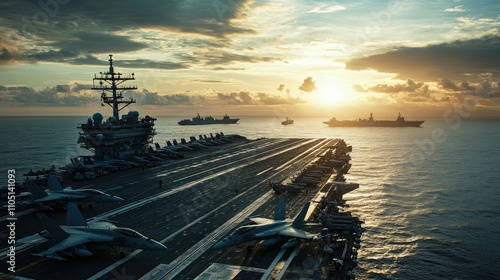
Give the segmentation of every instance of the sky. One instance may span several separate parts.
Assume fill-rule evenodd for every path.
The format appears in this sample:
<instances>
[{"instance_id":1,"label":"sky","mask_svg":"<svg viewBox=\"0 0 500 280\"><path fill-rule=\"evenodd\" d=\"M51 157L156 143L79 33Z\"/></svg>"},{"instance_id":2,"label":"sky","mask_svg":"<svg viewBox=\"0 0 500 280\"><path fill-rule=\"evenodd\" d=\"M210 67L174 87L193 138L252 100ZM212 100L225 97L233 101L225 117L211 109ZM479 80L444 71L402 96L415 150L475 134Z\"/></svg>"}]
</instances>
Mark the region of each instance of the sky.
<instances>
[{"instance_id":1,"label":"sky","mask_svg":"<svg viewBox=\"0 0 500 280\"><path fill-rule=\"evenodd\" d=\"M89 116L98 111L111 116L109 108L101 107L100 92L91 90L93 74L107 71L109 54L113 54L115 69L123 74L134 73L136 80L128 83L139 88L123 94L137 99L137 104L127 107L140 113L158 116L194 116L198 111L201 115L260 116L325 117L349 118L366 117L372 112L375 118L395 118L400 111L407 119L444 117L452 112L478 118L500 118L500 1L453 0L422 1L404 0L400 1L222 0L117 1L35 0L1 0L0 5L0 116L31 115L76 115Z\"/></svg>"}]
</instances>

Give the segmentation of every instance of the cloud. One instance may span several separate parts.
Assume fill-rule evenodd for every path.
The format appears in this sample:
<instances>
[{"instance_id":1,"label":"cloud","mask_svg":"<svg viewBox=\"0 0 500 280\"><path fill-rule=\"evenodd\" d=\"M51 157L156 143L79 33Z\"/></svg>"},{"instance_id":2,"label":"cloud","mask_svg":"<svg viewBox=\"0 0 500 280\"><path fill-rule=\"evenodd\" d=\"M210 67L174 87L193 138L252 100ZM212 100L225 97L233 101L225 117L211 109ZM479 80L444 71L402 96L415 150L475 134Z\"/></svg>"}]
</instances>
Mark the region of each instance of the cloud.
<instances>
[{"instance_id":1,"label":"cloud","mask_svg":"<svg viewBox=\"0 0 500 280\"><path fill-rule=\"evenodd\" d=\"M211 68L210 70L221 71L241 71L246 69L247 68L237 67L213 67L215 68Z\"/></svg>"},{"instance_id":2,"label":"cloud","mask_svg":"<svg viewBox=\"0 0 500 280\"><path fill-rule=\"evenodd\" d=\"M16 40L17 50L13 44L8 45L0 37L0 64L11 64L28 61L33 63L38 61L77 64L96 64L100 61L94 58L110 53L134 52L148 49L157 52L170 51L169 59L163 59L164 61L141 59L128 61L128 67L134 67L168 69L181 69L190 67L198 58L171 48L170 43L198 49L229 47L231 41L230 36L237 34L252 34L256 31L237 25L238 20L245 19L254 5L253 0L232 0L221 9L217 9L214 1L197 0L181 1L160 1L152 0L138 1L128 0L107 2L91 1L40 1L20 0L15 3L8 1L0 1L0 17L2 33L9 35L11 41ZM246 56L229 53L227 57L216 57L206 61L211 65L219 63L228 64L237 61L251 62L274 61L276 58ZM166 35L176 39L165 42ZM50 2L52 5L43 5Z\"/></svg>"},{"instance_id":3,"label":"cloud","mask_svg":"<svg viewBox=\"0 0 500 280\"><path fill-rule=\"evenodd\" d=\"M445 9L445 12L462 12L466 11L463 7L463 5L459 5L452 8L449 8Z\"/></svg>"},{"instance_id":4,"label":"cloud","mask_svg":"<svg viewBox=\"0 0 500 280\"><path fill-rule=\"evenodd\" d=\"M465 80L461 81L457 81L447 78L440 79L438 82L430 83L416 82L410 79L403 83L391 84L379 84L372 86L364 86L357 84L352 87L356 90L365 93L374 93L367 97L379 103L409 102L413 103L426 102L456 102L461 103L468 99L473 98L477 103L498 106L500 99L500 81L493 81L494 77L491 73L484 73L477 78L471 77L475 80L474 82Z\"/></svg>"},{"instance_id":5,"label":"cloud","mask_svg":"<svg viewBox=\"0 0 500 280\"><path fill-rule=\"evenodd\" d=\"M195 80L190 80L194 82L210 83L226 83L226 82L222 80L218 80L204 79L193 79Z\"/></svg>"},{"instance_id":6,"label":"cloud","mask_svg":"<svg viewBox=\"0 0 500 280\"><path fill-rule=\"evenodd\" d=\"M358 90L357 91L366 93L371 92L378 94L380 97L383 93L385 97L381 99L378 99L373 95L369 97L379 100L382 100L386 102L400 101L409 102L417 102L436 101L436 97L432 95L429 89L429 85L422 82L417 83L409 78L405 83L393 84L379 84L372 86L368 87L364 87L358 84L354 85L353 89Z\"/></svg>"},{"instance_id":7,"label":"cloud","mask_svg":"<svg viewBox=\"0 0 500 280\"><path fill-rule=\"evenodd\" d=\"M212 105L216 106L225 105L268 105L291 104L304 103L303 99L297 98L284 97L274 94L266 93L262 92L238 91L226 93L212 91L200 92L193 92L162 94L144 89L141 91L126 91L125 96L137 99L137 104L142 105L173 106L203 106ZM73 107L94 106L101 103L100 92L89 89L93 86L89 84L72 83L74 84L58 85L39 90L24 86L8 87L0 85L0 99L1 103L0 107L10 106L35 107Z\"/></svg>"},{"instance_id":8,"label":"cloud","mask_svg":"<svg viewBox=\"0 0 500 280\"><path fill-rule=\"evenodd\" d=\"M344 10L346 9L346 7L341 5L336 5L324 4L315 7L309 11L307 12L310 13L331 13Z\"/></svg>"},{"instance_id":9,"label":"cloud","mask_svg":"<svg viewBox=\"0 0 500 280\"><path fill-rule=\"evenodd\" d=\"M258 95L259 104L270 105L292 104L304 103L306 102L299 98L285 98L283 97L270 94L260 92L256 94Z\"/></svg>"},{"instance_id":10,"label":"cloud","mask_svg":"<svg viewBox=\"0 0 500 280\"><path fill-rule=\"evenodd\" d=\"M456 91L460 90L460 86L456 84L452 81L446 78L442 78L438 83L438 86L442 89L446 90L447 91ZM468 86L468 83L467 84Z\"/></svg>"},{"instance_id":11,"label":"cloud","mask_svg":"<svg viewBox=\"0 0 500 280\"><path fill-rule=\"evenodd\" d=\"M281 92L285 87L285 84L280 84L277 89L277 90Z\"/></svg>"},{"instance_id":12,"label":"cloud","mask_svg":"<svg viewBox=\"0 0 500 280\"><path fill-rule=\"evenodd\" d=\"M3 64L10 64L14 62L17 59L18 55L12 48L12 46L8 45L4 42L3 43L0 37L0 65Z\"/></svg>"},{"instance_id":13,"label":"cloud","mask_svg":"<svg viewBox=\"0 0 500 280\"><path fill-rule=\"evenodd\" d=\"M395 93L410 93L414 92L427 93L429 89L429 85L422 83L424 82L417 83L409 78L405 83L395 84L391 85L385 84L377 84L377 85L365 88L360 85L354 85L353 88L361 92L373 92L390 94Z\"/></svg>"},{"instance_id":14,"label":"cloud","mask_svg":"<svg viewBox=\"0 0 500 280\"><path fill-rule=\"evenodd\" d=\"M47 45L55 48L56 49L66 50L70 52L81 54L82 53L117 53L135 51L147 48L149 46L144 43L135 41L129 36L116 35L108 32L82 31L68 33L68 40L62 40L47 44Z\"/></svg>"},{"instance_id":15,"label":"cloud","mask_svg":"<svg viewBox=\"0 0 500 280\"><path fill-rule=\"evenodd\" d=\"M238 91L240 92L222 93L218 93L217 96L219 100L224 104L235 105L270 105L293 104L303 103L306 102L299 98L287 98L272 94L261 92L256 93L252 93L248 91Z\"/></svg>"},{"instance_id":16,"label":"cloud","mask_svg":"<svg viewBox=\"0 0 500 280\"><path fill-rule=\"evenodd\" d=\"M460 95L463 96L473 96L483 98L496 98L500 97L500 82L496 81L493 81L493 77L490 73L481 75L480 82L470 82L468 81L456 82L447 78L441 79L437 84L439 89L443 91L448 93L452 93L456 96Z\"/></svg>"},{"instance_id":17,"label":"cloud","mask_svg":"<svg viewBox=\"0 0 500 280\"><path fill-rule=\"evenodd\" d=\"M281 59L275 57L263 56L249 55L239 54L219 49L210 49L208 50L195 52L196 56L200 57L205 61L206 65L225 65L232 64L238 62L258 63L261 62L270 62L281 61Z\"/></svg>"},{"instance_id":18,"label":"cloud","mask_svg":"<svg viewBox=\"0 0 500 280\"><path fill-rule=\"evenodd\" d=\"M18 61L33 63L33 59L28 58L22 55L19 50L17 46L11 42L1 37L0 38L0 65L3 65L14 64Z\"/></svg>"},{"instance_id":19,"label":"cloud","mask_svg":"<svg viewBox=\"0 0 500 280\"><path fill-rule=\"evenodd\" d=\"M72 85L58 85L40 90L36 90L30 87L23 86L9 87L0 86L0 98L2 101L2 106L9 106L16 103L25 106L58 106L67 107L84 106L93 103L99 103L100 96L93 91L90 90L91 85L84 86L76 83Z\"/></svg>"},{"instance_id":20,"label":"cloud","mask_svg":"<svg viewBox=\"0 0 500 280\"><path fill-rule=\"evenodd\" d=\"M117 32L132 29L145 29L168 30L217 37L222 37L237 33L248 33L253 31L235 26L232 22L236 19L246 17L246 12L250 7L251 0L231 0L231 5L224 6L223 17L220 17L220 12L214 6L213 1L198 0L182 1L161 1L151 0L137 1L131 0L113 1L116 3L93 1L66 1L69 2L44 9L35 2L27 0L19 0L14 4L3 1L0 5L1 17L11 20L8 25L15 21L19 27L19 19L24 18L33 26L20 31L48 32L45 27L57 27L65 31L78 29L83 30L102 30L112 32ZM44 13L47 17L42 20L35 17L36 13L40 14ZM3 15L11 15L9 18ZM109 12L111 6L113 11Z\"/></svg>"},{"instance_id":21,"label":"cloud","mask_svg":"<svg viewBox=\"0 0 500 280\"><path fill-rule=\"evenodd\" d=\"M346 69L351 70L364 70L373 69L380 72L391 73L395 73L397 78L405 80L409 77L424 81L436 81L445 77L456 79L462 79L474 74L486 73L491 73L496 76L500 75L500 36L496 35L489 35L480 38L425 46L426 47L401 47L391 51L384 53L361 58L356 58L352 59L346 63Z\"/></svg>"},{"instance_id":22,"label":"cloud","mask_svg":"<svg viewBox=\"0 0 500 280\"><path fill-rule=\"evenodd\" d=\"M315 86L315 82L312 77L307 77L303 82L301 86L299 88L301 91L310 93L311 92L315 91L318 88Z\"/></svg>"},{"instance_id":23,"label":"cloud","mask_svg":"<svg viewBox=\"0 0 500 280\"><path fill-rule=\"evenodd\" d=\"M256 103L250 93L250 92L245 91L241 91L239 92L223 93L219 93L217 94L218 98L226 104L237 105L251 105L256 104Z\"/></svg>"},{"instance_id":24,"label":"cloud","mask_svg":"<svg viewBox=\"0 0 500 280\"><path fill-rule=\"evenodd\" d=\"M190 105L194 103L198 97L193 97L186 94L176 94L160 95L156 92L150 92L146 90L143 90L142 93L135 93L135 96L137 96L138 103L142 105Z\"/></svg>"}]
</instances>

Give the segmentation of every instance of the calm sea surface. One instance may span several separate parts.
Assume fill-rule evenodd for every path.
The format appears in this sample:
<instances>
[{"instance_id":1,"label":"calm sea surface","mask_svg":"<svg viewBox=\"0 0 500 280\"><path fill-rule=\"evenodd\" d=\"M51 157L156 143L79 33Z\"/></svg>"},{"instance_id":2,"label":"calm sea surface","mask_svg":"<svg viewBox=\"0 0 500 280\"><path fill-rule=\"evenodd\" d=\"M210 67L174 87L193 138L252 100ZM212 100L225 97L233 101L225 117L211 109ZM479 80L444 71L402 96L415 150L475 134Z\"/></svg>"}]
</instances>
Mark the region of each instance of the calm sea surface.
<instances>
[{"instance_id":1,"label":"calm sea surface","mask_svg":"<svg viewBox=\"0 0 500 280\"><path fill-rule=\"evenodd\" d=\"M362 246L359 252L360 263L356 271L358 279L500 279L500 207L500 120L465 120L450 122L438 119L425 121L422 128L331 128L321 123L326 119L295 118L295 124L287 126L280 125L282 118L242 118L237 125L180 126L175 123L182 118L163 117L158 119L156 127L158 135L154 139L163 146L165 141L195 135L219 132L240 134L252 139L263 137L313 138L318 137L341 138L353 146L352 159L353 166L347 177L348 181L360 183L360 188L346 196L352 212L365 220L364 227L369 230L362 236ZM16 169L18 174L48 167L53 164L57 166L69 163L69 158L90 153L77 145L78 134L77 125L85 121L86 117L0 117L0 162L2 177L6 181L7 169Z\"/></svg>"}]
</instances>

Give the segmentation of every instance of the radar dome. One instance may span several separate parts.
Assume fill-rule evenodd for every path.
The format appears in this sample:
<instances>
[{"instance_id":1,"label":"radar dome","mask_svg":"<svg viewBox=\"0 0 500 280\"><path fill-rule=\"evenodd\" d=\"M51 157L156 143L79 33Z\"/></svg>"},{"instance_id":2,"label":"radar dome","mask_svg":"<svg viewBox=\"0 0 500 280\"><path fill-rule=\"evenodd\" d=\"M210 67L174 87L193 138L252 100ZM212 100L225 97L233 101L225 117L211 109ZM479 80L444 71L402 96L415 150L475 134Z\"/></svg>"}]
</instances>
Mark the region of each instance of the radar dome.
<instances>
[{"instance_id":1,"label":"radar dome","mask_svg":"<svg viewBox=\"0 0 500 280\"><path fill-rule=\"evenodd\" d=\"M101 114L97 112L98 113L93 114L92 119L94 120L94 124L101 124L101 123L103 119L103 118L102 114Z\"/></svg>"}]
</instances>

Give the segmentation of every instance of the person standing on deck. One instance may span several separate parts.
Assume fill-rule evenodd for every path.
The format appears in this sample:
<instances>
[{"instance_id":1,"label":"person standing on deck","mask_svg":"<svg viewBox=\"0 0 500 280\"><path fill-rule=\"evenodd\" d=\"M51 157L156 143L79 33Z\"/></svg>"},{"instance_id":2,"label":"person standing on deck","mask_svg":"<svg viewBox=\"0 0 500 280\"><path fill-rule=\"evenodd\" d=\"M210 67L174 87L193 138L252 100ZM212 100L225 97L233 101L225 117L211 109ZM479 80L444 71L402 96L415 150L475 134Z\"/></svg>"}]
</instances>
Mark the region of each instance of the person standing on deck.
<instances>
[{"instance_id":1,"label":"person standing on deck","mask_svg":"<svg viewBox=\"0 0 500 280\"><path fill-rule=\"evenodd\" d=\"M159 181L159 188L162 188L163 182L161 178Z\"/></svg>"}]
</instances>

